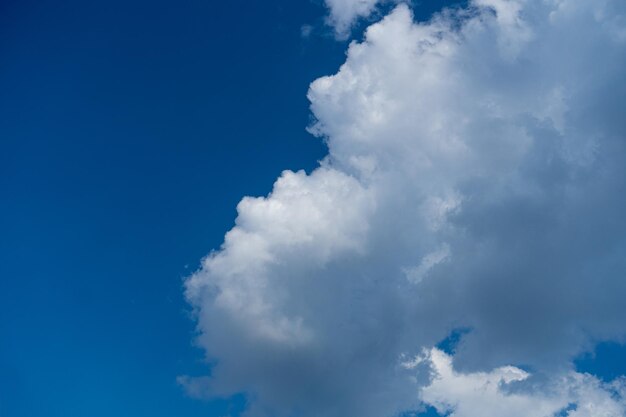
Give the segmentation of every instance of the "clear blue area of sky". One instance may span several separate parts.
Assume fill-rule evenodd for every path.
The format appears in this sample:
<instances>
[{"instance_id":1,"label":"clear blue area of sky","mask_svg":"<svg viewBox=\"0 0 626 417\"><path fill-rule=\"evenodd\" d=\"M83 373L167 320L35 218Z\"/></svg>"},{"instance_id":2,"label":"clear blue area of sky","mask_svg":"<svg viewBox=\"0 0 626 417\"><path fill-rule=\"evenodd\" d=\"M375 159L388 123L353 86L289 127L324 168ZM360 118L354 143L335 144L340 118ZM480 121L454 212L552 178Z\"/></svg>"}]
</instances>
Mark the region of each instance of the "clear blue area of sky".
<instances>
[{"instance_id":1,"label":"clear blue area of sky","mask_svg":"<svg viewBox=\"0 0 626 417\"><path fill-rule=\"evenodd\" d=\"M326 152L322 142L304 131L310 120L306 95L308 84L317 77L335 72L343 61L346 43L335 41L323 24L324 9L320 1L292 0L210 1L113 0L103 1L3 0L0 4L0 417L183 417L236 415L242 406L242 399L199 401L186 397L175 381L178 374L206 375L202 352L192 346L194 326L182 295L182 281L211 249L217 248L236 217L235 206L243 195L265 195L282 169L313 169ZM432 0L415 8L422 19L445 2ZM300 36L304 23L315 26L310 38ZM586 366L597 366L600 356L587 360ZM608 362L624 351L609 352Z\"/></svg>"}]
</instances>

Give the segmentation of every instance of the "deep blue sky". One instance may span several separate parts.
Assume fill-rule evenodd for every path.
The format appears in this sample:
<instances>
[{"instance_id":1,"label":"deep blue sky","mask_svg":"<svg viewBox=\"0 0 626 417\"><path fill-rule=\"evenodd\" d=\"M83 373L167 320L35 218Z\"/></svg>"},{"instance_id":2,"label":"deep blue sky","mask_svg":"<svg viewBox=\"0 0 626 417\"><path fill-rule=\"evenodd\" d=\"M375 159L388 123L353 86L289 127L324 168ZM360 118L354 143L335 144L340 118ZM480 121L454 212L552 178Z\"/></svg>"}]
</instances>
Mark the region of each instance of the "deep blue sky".
<instances>
[{"instance_id":1,"label":"deep blue sky","mask_svg":"<svg viewBox=\"0 0 626 417\"><path fill-rule=\"evenodd\" d=\"M4 0L0 8L0 417L164 416L179 417L236 415L241 400L203 402L186 397L175 381L177 375L208 373L200 351L192 346L193 328L182 294L182 278L194 270L202 256L220 245L224 233L233 225L236 204L243 195L265 195L275 179L283 169L312 169L325 152L323 144L304 131L310 118L306 96L308 84L317 77L335 72L344 59L345 44L334 40L322 23L325 10L319 3L306 0L222 1L195 0L176 2L134 0L100 2ZM434 0L417 9L424 17L444 3ZM299 32L303 23L316 26L313 35L305 40Z\"/></svg>"},{"instance_id":2,"label":"deep blue sky","mask_svg":"<svg viewBox=\"0 0 626 417\"><path fill-rule=\"evenodd\" d=\"M201 257L220 245L225 231L233 224L236 202L245 194L266 194L281 169L312 168L325 151L322 144L303 130L309 121L305 95L309 80L335 69L341 61L344 49L330 38L305 41L300 38L300 25L319 21L324 9L306 1L220 2L76 1L3 2L0 11L0 141L1 238L0 289L0 416L217 416L229 413L225 403L203 403L185 397L175 381L176 375L206 373L201 352L191 346L193 328L182 297L181 278L196 268Z\"/></svg>"}]
</instances>

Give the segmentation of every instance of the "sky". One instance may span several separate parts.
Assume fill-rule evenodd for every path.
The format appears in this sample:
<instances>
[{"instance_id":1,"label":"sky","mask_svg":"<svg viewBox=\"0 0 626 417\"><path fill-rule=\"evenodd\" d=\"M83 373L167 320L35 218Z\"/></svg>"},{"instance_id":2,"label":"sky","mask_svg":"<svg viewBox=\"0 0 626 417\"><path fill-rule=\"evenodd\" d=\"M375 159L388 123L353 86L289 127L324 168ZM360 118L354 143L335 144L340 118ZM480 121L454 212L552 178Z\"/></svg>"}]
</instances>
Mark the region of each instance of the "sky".
<instances>
[{"instance_id":1,"label":"sky","mask_svg":"<svg viewBox=\"0 0 626 417\"><path fill-rule=\"evenodd\" d=\"M427 416L549 416L624 416L626 412L626 323L626 222L626 128L622 115L626 94L626 5L620 0L475 0L468 3L322 0L148 2L140 0L99 2L5 1L0 4L0 417L161 416L383 417L413 412Z\"/></svg>"}]
</instances>

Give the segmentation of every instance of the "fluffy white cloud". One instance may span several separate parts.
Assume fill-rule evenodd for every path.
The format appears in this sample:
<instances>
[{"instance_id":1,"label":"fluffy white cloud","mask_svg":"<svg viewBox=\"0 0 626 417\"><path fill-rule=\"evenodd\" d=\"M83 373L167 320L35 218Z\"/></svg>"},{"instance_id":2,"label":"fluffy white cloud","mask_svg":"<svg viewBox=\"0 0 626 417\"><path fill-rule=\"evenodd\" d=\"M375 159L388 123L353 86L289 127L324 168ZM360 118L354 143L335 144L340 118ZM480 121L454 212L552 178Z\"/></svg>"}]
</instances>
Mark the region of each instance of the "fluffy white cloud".
<instances>
[{"instance_id":1,"label":"fluffy white cloud","mask_svg":"<svg viewBox=\"0 0 626 417\"><path fill-rule=\"evenodd\" d=\"M492 415L501 407L520 409L506 415L522 415L531 402L537 410L548 410L566 400L580 404L571 416L620 414L583 414L585 400L609 391L591 379L571 372L571 359L598 340L622 340L626 335L626 216L626 127L622 114L626 104L626 4L620 0L474 0L466 10L444 12L428 22L415 22L404 4L367 30L364 43L351 43L346 61L337 74L314 81L308 94L316 121L309 129L326 140L330 154L312 174L284 172L267 198L245 198L238 207L238 218L220 250L210 254L186 284L186 295L197 313L200 344L214 364L210 378L181 380L193 390L224 396L243 391L251 397L250 414L381 417L420 407L420 389L423 399L440 407L454 407L457 416L472 415L473 392L454 388L460 380L489 386L494 408L474 415ZM456 370L444 385L403 364L403 360L437 343L457 327L469 328L454 357ZM535 383L583 379L566 387L579 393L544 398L532 389ZM520 378L517 397L500 391L491 381ZM504 366L522 364L541 370L533 377ZM445 360L434 367L445 374Z\"/></svg>"},{"instance_id":2,"label":"fluffy white cloud","mask_svg":"<svg viewBox=\"0 0 626 417\"><path fill-rule=\"evenodd\" d=\"M625 380L617 380L611 383L603 383L591 375L571 372L533 386L523 386L529 380L530 374L518 368L509 366L495 369L488 372L460 373L454 370L451 357L443 352L433 348L422 360L427 360L431 366L433 375L431 383L421 390L421 397L426 403L435 407L440 414L452 417L499 417L503 416L516 417L551 417L555 416L570 417L620 417L626 414Z\"/></svg>"},{"instance_id":3,"label":"fluffy white cloud","mask_svg":"<svg viewBox=\"0 0 626 417\"><path fill-rule=\"evenodd\" d=\"M244 198L238 205L237 226L227 233L222 249L206 258L203 263L203 273L196 274L186 282L187 292L192 302L212 310L206 317L208 329L213 329L229 317L235 318L243 333L273 342L297 345L306 344L312 335L302 322L303 316L284 313L293 308L290 295L280 287L287 289L292 279L323 267L336 258L350 254L363 254L365 240L369 227L367 220L375 205L371 195L356 179L337 170L321 167L310 175L285 171L275 184L272 193L266 198ZM210 306L202 304L207 291L211 298ZM347 201L351 204L336 204Z\"/></svg>"},{"instance_id":4,"label":"fluffy white cloud","mask_svg":"<svg viewBox=\"0 0 626 417\"><path fill-rule=\"evenodd\" d=\"M328 23L334 27L338 37L343 38L349 34L351 27L358 18L369 16L374 10L380 0L324 0L329 10Z\"/></svg>"}]
</instances>

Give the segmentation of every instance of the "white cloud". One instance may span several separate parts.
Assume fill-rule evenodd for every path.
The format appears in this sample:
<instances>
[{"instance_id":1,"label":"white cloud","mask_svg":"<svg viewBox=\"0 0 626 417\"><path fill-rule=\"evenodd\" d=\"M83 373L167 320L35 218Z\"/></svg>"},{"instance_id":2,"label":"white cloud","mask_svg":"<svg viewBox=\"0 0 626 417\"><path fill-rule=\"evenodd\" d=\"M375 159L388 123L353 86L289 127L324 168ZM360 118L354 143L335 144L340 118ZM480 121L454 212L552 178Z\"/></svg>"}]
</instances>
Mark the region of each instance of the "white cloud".
<instances>
[{"instance_id":1,"label":"white cloud","mask_svg":"<svg viewBox=\"0 0 626 417\"><path fill-rule=\"evenodd\" d=\"M519 371L501 366L527 364L547 380L587 378L571 374L571 359L598 340L622 340L626 335L626 280L626 128L622 114L626 104L625 8L620 0L476 0L467 10L445 12L428 22L416 23L405 4L368 29L363 43L351 43L346 61L337 74L314 81L308 94L316 121L309 129L327 140L329 155L312 174L284 172L267 198L245 198L239 205L236 226L227 234L222 248L205 259L200 270L186 281L186 295L198 314L199 343L215 363L210 378L184 384L217 396L247 391L251 399L251 414L380 417L419 407L419 392L430 380L403 365L403 359L436 344L455 327L469 328L455 355L455 378L501 378L502 368L520 377ZM521 400L494 390L494 407L522 407L535 400L542 411L544 402L532 389L520 380ZM470 405L472 393L440 389L432 403L449 405L458 400ZM584 403L602 391L578 389L578 409L569 415L583 417Z\"/></svg>"},{"instance_id":2,"label":"white cloud","mask_svg":"<svg viewBox=\"0 0 626 417\"><path fill-rule=\"evenodd\" d=\"M210 294L212 313L205 319L210 322L221 320L220 313L236 317L243 332L279 343L299 345L308 341L310 333L302 324L302 317L284 314L282 302L289 304L289 294L283 294L280 287L288 284L293 277L307 274L310 270L322 267L338 256L362 253L365 236L368 230L367 216L375 204L368 192L355 179L336 170L321 167L310 175L300 172L285 171L275 184L273 192L266 198L244 198L238 205L237 226L227 234L221 250L208 256L203 262L203 270L209 274L197 273L186 282L187 293L192 301L202 303L205 295ZM351 201L338 207L337 202Z\"/></svg>"},{"instance_id":3,"label":"white cloud","mask_svg":"<svg viewBox=\"0 0 626 417\"><path fill-rule=\"evenodd\" d=\"M509 366L495 369L488 372L460 373L454 370L451 356L433 348L427 356L433 372L432 382L421 390L421 397L426 403L435 407L440 414L452 417L499 417L503 416L516 417L551 417L555 416L572 417L620 417L626 414L626 399L623 395L626 381L617 380L610 384L603 383L590 375L573 372L561 374L539 384L527 387L522 385L531 378L530 374L518 368Z\"/></svg>"},{"instance_id":4,"label":"white cloud","mask_svg":"<svg viewBox=\"0 0 626 417\"><path fill-rule=\"evenodd\" d=\"M344 38L348 36L351 28L357 19L369 16L375 9L380 0L325 0L327 6L329 10L328 23L334 27L336 35L340 38Z\"/></svg>"}]
</instances>

